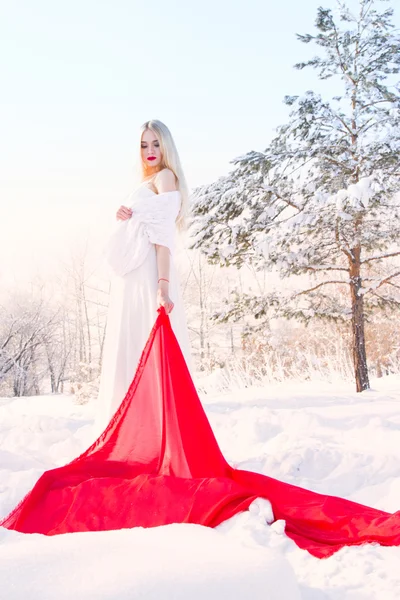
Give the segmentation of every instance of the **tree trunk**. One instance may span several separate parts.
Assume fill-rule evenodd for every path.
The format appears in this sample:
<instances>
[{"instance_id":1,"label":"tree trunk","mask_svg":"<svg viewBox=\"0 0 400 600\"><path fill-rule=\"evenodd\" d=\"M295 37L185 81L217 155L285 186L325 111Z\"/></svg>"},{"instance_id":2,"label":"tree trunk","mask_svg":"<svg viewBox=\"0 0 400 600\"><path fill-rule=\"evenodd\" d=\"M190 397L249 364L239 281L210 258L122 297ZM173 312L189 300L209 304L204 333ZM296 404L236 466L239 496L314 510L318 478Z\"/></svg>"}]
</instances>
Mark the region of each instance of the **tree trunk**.
<instances>
[{"instance_id":1,"label":"tree trunk","mask_svg":"<svg viewBox=\"0 0 400 600\"><path fill-rule=\"evenodd\" d=\"M199 297L200 319L200 371L204 371L205 369L204 361L205 357L205 350L204 352L205 344L205 303L203 279L202 258L199 253Z\"/></svg>"},{"instance_id":2,"label":"tree trunk","mask_svg":"<svg viewBox=\"0 0 400 600\"><path fill-rule=\"evenodd\" d=\"M51 393L55 393L55 383L56 379L55 376L55 372L52 357L50 356L50 352L49 343L52 343L50 342L46 342L45 344L45 348L47 357L48 369L50 377L51 389Z\"/></svg>"},{"instance_id":3,"label":"tree trunk","mask_svg":"<svg viewBox=\"0 0 400 600\"><path fill-rule=\"evenodd\" d=\"M368 373L366 354L364 324L364 318L363 295L359 293L361 288L360 261L361 247L352 249L353 259L350 263L350 288L351 292L352 322L352 348L354 369L356 384L356 391L359 392L370 388Z\"/></svg>"},{"instance_id":4,"label":"tree trunk","mask_svg":"<svg viewBox=\"0 0 400 600\"><path fill-rule=\"evenodd\" d=\"M87 333L88 353L88 376L90 381L92 377L92 343L91 338L90 323L88 307L88 303L86 298L85 289L85 284L83 280L83 274L82 276L81 291L81 295L83 303L84 308L86 329Z\"/></svg>"},{"instance_id":5,"label":"tree trunk","mask_svg":"<svg viewBox=\"0 0 400 600\"><path fill-rule=\"evenodd\" d=\"M376 368L376 372L377 378L381 378L383 377L383 373L381 363L379 358L378 357Z\"/></svg>"},{"instance_id":6,"label":"tree trunk","mask_svg":"<svg viewBox=\"0 0 400 600\"><path fill-rule=\"evenodd\" d=\"M40 388L38 376L37 371L37 357L35 349L36 348L32 348L31 351L31 368L30 368L32 380L32 384L35 395L40 395Z\"/></svg>"}]
</instances>

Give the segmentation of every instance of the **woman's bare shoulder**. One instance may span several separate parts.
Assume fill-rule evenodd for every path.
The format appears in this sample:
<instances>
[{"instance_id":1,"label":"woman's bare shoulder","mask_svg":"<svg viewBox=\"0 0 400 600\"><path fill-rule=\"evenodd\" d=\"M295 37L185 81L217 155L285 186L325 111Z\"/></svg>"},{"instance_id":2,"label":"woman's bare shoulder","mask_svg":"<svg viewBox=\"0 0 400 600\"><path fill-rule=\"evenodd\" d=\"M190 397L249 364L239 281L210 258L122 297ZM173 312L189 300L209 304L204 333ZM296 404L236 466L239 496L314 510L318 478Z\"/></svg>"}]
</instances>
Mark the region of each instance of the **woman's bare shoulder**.
<instances>
[{"instance_id":1,"label":"woman's bare shoulder","mask_svg":"<svg viewBox=\"0 0 400 600\"><path fill-rule=\"evenodd\" d=\"M154 184L159 192L157 193L162 193L170 191L177 191L177 180L175 175L173 171L168 168L164 168L157 174L154 180Z\"/></svg>"}]
</instances>

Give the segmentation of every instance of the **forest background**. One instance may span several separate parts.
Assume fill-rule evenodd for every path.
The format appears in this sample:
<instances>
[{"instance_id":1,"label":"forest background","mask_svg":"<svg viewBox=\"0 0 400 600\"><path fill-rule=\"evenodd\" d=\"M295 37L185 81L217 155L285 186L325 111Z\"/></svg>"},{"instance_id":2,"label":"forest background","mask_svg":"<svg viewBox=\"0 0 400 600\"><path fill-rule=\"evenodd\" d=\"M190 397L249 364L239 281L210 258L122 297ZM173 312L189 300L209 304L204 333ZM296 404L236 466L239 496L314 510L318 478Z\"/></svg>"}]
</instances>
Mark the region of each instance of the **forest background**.
<instances>
[{"instance_id":1,"label":"forest background","mask_svg":"<svg viewBox=\"0 0 400 600\"><path fill-rule=\"evenodd\" d=\"M314 29L309 22L308 33L297 36L297 57L306 57L295 69L300 75L313 68L320 82L331 81L330 95L308 89L303 94L287 93L283 99L287 111L282 121L274 123L275 132L265 136L264 149L230 156L229 174L214 173L211 183L198 185L192 192L194 222L183 244L178 261L200 388L205 391L275 381L321 379L355 379L358 391L369 388L369 375L380 377L400 370L400 342L397 324L399 301L398 233L400 109L399 67L400 63L399 36L392 2L362 0L314 10ZM49 268L48 260L36 262L33 275L3 268L0 334L0 395L32 395L50 392L75 393L80 403L96 395L106 328L109 282L101 262L102 236L78 228ZM30 225L26 213L21 227L14 227L18 204L10 209L13 243L22 247L24 228ZM59 223L65 213L58 208L50 225L53 239L57 238ZM109 221L115 201L108 193L107 217ZM22 250L29 263L29 245ZM208 135L220 135L214 128ZM51 243L46 254L53 255Z\"/></svg>"}]
</instances>

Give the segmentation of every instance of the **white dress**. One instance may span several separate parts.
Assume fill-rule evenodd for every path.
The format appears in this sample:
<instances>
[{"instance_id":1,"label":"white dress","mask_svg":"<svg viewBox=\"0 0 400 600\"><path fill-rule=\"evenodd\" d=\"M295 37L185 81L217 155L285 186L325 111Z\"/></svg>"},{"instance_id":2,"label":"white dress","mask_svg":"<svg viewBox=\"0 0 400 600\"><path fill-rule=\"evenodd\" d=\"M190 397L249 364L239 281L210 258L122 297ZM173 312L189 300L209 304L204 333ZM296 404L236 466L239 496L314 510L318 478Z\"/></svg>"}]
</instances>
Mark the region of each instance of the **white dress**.
<instances>
[{"instance_id":1,"label":"white dress","mask_svg":"<svg viewBox=\"0 0 400 600\"><path fill-rule=\"evenodd\" d=\"M174 308L169 315L172 327L190 371L192 367L190 343L182 296L174 259L174 238L176 234L175 219L180 206L180 191L155 194L144 181L131 195L127 203L134 211L131 219L119 222L111 238L112 242L111 258L106 258L109 265L114 261L114 272L111 276L111 286L99 392L96 405L95 433L99 435L104 429L124 398L135 374L139 360L157 316L157 299L158 277L155 243L168 246L171 252L170 260L169 295L174 304Z\"/></svg>"}]
</instances>

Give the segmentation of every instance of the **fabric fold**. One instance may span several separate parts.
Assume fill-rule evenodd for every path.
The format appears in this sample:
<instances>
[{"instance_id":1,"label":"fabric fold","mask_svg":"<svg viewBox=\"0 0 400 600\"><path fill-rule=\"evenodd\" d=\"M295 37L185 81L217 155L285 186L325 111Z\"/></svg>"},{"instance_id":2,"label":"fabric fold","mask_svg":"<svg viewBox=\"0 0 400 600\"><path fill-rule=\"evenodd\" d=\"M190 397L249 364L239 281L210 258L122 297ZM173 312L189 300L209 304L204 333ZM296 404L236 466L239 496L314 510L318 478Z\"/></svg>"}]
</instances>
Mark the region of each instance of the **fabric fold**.
<instances>
[{"instance_id":1,"label":"fabric fold","mask_svg":"<svg viewBox=\"0 0 400 600\"><path fill-rule=\"evenodd\" d=\"M114 226L103 251L105 262L114 274L122 276L139 267L145 260L152 244L156 244L168 247L172 256L175 252L176 220L178 216L181 204L181 194L179 190L157 194L148 188L149 195L132 193L128 200L128 205L132 210L132 217L124 221L118 221Z\"/></svg>"}]
</instances>

